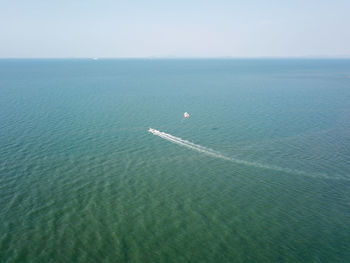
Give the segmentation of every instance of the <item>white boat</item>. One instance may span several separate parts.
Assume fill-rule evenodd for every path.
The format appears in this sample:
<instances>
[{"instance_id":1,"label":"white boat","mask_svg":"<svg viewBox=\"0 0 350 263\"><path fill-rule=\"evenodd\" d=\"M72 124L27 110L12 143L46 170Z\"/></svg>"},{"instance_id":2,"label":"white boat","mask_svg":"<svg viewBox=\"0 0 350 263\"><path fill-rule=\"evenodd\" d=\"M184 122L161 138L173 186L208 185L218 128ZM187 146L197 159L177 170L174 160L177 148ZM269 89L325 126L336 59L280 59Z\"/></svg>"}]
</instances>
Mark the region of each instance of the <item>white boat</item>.
<instances>
[{"instance_id":1,"label":"white boat","mask_svg":"<svg viewBox=\"0 0 350 263\"><path fill-rule=\"evenodd\" d=\"M159 131L152 128L149 128L149 130L147 130L153 134L160 134L160 132Z\"/></svg>"}]
</instances>

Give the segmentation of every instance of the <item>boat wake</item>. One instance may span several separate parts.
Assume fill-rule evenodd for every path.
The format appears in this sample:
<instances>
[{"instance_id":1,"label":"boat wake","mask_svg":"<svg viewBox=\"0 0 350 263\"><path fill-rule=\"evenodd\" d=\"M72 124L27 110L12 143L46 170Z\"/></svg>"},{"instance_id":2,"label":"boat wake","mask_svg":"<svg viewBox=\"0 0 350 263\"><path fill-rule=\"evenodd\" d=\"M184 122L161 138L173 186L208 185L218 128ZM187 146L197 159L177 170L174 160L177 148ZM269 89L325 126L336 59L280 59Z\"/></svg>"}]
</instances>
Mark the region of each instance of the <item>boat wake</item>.
<instances>
[{"instance_id":1,"label":"boat wake","mask_svg":"<svg viewBox=\"0 0 350 263\"><path fill-rule=\"evenodd\" d=\"M149 127L149 132L153 134L171 142L198 152L200 152L213 157L218 158L236 163L259 168L264 169L272 170L292 174L318 178L333 179L338 179L349 180L349 178L345 178L341 176L329 176L325 174L319 173L310 173L298 170L286 168L281 167L272 165L268 165L255 162L242 160L236 158L228 157L219 152L212 149L195 144L191 142L157 130Z\"/></svg>"}]
</instances>

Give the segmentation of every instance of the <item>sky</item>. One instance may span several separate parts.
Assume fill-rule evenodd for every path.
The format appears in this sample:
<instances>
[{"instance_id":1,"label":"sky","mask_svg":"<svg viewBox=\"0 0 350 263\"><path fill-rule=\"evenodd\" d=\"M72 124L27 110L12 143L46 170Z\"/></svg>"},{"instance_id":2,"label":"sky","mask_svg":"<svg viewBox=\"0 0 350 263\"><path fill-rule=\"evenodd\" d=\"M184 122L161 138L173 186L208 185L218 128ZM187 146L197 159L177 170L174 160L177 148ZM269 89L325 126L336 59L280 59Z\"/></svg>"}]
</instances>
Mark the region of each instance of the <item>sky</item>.
<instances>
[{"instance_id":1,"label":"sky","mask_svg":"<svg viewBox=\"0 0 350 263\"><path fill-rule=\"evenodd\" d=\"M155 57L191 57L198 58L227 57L350 57L350 0L295 0L291 1L281 0L218 0L214 1L198 0L149 0L145 1L135 0L79 0L59 0L0 0L0 58L66 58L95 57L124 58Z\"/></svg>"}]
</instances>

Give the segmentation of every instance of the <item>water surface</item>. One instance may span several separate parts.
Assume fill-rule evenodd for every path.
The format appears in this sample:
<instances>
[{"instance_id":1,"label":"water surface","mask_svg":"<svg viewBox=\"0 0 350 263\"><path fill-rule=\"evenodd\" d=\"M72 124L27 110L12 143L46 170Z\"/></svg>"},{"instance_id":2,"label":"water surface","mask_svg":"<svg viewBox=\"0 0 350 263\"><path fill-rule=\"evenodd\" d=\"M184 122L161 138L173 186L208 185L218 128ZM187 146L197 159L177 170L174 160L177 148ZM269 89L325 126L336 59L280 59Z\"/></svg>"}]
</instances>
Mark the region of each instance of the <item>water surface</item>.
<instances>
[{"instance_id":1,"label":"water surface","mask_svg":"<svg viewBox=\"0 0 350 263\"><path fill-rule=\"evenodd\" d=\"M350 257L350 60L252 60L199 59L195 60L0 60L0 262L349 262ZM209 155L149 133L149 127L213 151L225 157ZM182 120L185 110L192 115L188 120Z\"/></svg>"}]
</instances>

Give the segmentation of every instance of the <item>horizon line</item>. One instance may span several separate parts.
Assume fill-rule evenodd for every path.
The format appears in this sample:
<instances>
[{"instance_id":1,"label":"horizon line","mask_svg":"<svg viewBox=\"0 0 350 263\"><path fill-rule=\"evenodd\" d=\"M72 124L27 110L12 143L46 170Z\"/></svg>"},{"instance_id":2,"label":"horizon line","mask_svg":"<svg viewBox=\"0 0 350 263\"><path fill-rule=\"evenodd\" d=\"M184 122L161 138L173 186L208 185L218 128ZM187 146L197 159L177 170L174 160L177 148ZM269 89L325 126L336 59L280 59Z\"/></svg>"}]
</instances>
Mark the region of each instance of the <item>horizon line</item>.
<instances>
[{"instance_id":1,"label":"horizon line","mask_svg":"<svg viewBox=\"0 0 350 263\"><path fill-rule=\"evenodd\" d=\"M230 56L202 57L192 56L194 57L188 56L151 56L129 57L99 57L95 56L87 57L89 56L79 57L68 56L66 57L0 57L0 59L88 59L92 60L119 59L151 59L149 60L156 59L167 59L171 60L182 59L350 59L350 55L341 55L337 56L260 56L250 57Z\"/></svg>"}]
</instances>

